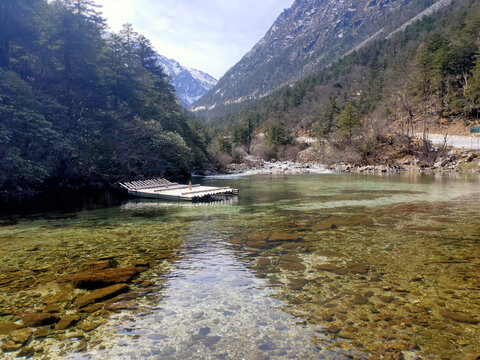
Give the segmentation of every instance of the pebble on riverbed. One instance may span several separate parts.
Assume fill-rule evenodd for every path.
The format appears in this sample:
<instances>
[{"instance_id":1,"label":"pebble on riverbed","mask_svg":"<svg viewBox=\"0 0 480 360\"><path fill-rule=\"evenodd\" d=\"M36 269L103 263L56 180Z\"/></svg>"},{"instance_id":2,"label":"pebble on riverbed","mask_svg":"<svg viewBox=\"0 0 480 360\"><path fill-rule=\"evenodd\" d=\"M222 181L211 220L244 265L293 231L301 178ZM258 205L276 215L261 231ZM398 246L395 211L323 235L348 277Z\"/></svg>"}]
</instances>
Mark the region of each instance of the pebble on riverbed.
<instances>
[{"instance_id":1,"label":"pebble on riverbed","mask_svg":"<svg viewBox=\"0 0 480 360\"><path fill-rule=\"evenodd\" d=\"M74 327L84 332L92 331L103 323L98 321L92 321L96 312L103 309L114 312L122 310L135 308L135 304L127 302L130 297L121 295L130 291L130 286L126 283L133 280L139 273L148 269L150 263L145 260L136 260L131 267L118 267L117 261L113 259L109 259L91 262L83 265L83 270L75 274L61 277L50 285L46 284L45 288L56 290L54 294L48 293L44 300L45 308L41 310L25 312L21 317L22 325L15 322L0 322L0 335L9 335L0 347L3 352L11 352L21 350L17 356L33 356L36 349L24 347L33 340L44 338L54 333L64 331L69 328ZM85 351L87 346L85 341L85 346L79 346L73 350L79 351ZM139 296L136 292L132 297ZM38 295L41 301L43 295ZM83 338L81 332L78 338Z\"/></svg>"}]
</instances>

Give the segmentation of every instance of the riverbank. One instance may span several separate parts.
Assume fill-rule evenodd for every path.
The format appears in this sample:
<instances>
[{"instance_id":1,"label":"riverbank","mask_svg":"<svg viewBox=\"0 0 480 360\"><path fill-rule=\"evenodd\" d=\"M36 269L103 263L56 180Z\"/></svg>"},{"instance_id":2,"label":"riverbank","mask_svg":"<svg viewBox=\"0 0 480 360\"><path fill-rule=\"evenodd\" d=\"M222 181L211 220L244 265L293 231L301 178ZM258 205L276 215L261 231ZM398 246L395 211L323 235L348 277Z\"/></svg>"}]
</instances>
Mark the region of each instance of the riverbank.
<instances>
[{"instance_id":1,"label":"riverbank","mask_svg":"<svg viewBox=\"0 0 480 360\"><path fill-rule=\"evenodd\" d=\"M480 151L466 151L452 150L445 155L434 159L430 161L418 159L416 156L406 156L397 160L394 165L336 163L336 164L325 165L314 161L308 162L284 161L265 161L250 158L239 164L229 164L223 172L227 174L264 175L284 175L307 174L321 174L334 172L349 173L396 173L404 171L415 172L438 172L436 173L461 172L480 173Z\"/></svg>"},{"instance_id":2,"label":"riverbank","mask_svg":"<svg viewBox=\"0 0 480 360\"><path fill-rule=\"evenodd\" d=\"M277 161L270 162L270 161L260 161L250 161L239 164L230 164L226 169L227 174L263 175L278 175L282 174L286 175L305 174L320 174L332 172L332 171L326 168L323 164L312 162Z\"/></svg>"},{"instance_id":3,"label":"riverbank","mask_svg":"<svg viewBox=\"0 0 480 360\"><path fill-rule=\"evenodd\" d=\"M432 160L419 159L415 156L406 156L397 160L396 165L373 165L351 164L343 163L330 165L325 168L337 172L372 173L387 173L403 171L416 172L433 172L438 173L461 172L480 173L480 152L476 151L467 151L451 150L446 155L437 157Z\"/></svg>"}]
</instances>

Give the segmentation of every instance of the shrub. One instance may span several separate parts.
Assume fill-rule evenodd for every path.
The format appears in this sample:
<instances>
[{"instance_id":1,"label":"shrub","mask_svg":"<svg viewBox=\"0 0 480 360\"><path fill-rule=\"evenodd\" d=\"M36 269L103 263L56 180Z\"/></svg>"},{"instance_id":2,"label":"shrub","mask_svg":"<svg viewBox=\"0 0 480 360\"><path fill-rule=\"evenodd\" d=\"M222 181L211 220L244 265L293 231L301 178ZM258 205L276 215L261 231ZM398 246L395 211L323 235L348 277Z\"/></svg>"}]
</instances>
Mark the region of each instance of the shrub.
<instances>
[{"instance_id":1,"label":"shrub","mask_svg":"<svg viewBox=\"0 0 480 360\"><path fill-rule=\"evenodd\" d=\"M237 147L233 149L232 154L232 162L237 164L242 163L247 153L244 147Z\"/></svg>"}]
</instances>

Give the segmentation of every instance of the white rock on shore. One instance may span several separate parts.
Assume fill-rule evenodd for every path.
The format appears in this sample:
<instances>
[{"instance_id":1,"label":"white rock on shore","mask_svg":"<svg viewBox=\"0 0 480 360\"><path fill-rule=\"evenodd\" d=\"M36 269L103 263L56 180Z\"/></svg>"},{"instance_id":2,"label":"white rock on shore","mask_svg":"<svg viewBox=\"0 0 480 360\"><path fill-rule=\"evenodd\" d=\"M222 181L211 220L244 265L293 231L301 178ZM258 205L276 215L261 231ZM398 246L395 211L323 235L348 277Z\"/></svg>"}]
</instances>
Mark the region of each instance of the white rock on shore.
<instances>
[{"instance_id":1,"label":"white rock on shore","mask_svg":"<svg viewBox=\"0 0 480 360\"><path fill-rule=\"evenodd\" d=\"M332 171L327 169L323 164L315 163L302 163L287 161L281 161L271 162L266 161L255 164L250 163L244 164L231 164L228 169L229 174L257 175L262 174L304 174L308 173L323 174L332 173Z\"/></svg>"}]
</instances>

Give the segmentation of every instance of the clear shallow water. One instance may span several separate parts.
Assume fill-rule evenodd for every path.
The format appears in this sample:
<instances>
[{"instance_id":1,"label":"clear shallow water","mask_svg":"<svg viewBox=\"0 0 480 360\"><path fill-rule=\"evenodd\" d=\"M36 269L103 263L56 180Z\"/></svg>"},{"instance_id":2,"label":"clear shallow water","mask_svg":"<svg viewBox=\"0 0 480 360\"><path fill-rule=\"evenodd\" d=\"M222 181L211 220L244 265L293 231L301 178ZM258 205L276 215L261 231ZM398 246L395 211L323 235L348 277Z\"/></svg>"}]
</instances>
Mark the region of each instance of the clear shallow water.
<instances>
[{"instance_id":1,"label":"clear shallow water","mask_svg":"<svg viewBox=\"0 0 480 360\"><path fill-rule=\"evenodd\" d=\"M462 177L321 175L299 175L283 177L255 176L224 179L205 179L205 183L238 187L241 195L237 202L202 205L185 205L133 200L118 207L71 213L4 220L0 229L1 288L0 311L2 321L13 321L27 309L44 309L60 291L56 282L62 275L76 272L87 262L112 256L123 266L143 259L153 265L134 282L128 309L103 309L88 315L74 327L65 331L51 331L47 337L34 340L37 356L104 359L113 358L207 359L322 358L386 358L399 355L467 359L480 355L480 326L476 321L480 316L480 183L478 177ZM54 302L63 312L76 313L72 299ZM100 325L91 331L85 331L84 323ZM71 299L82 294L80 290L71 290Z\"/></svg>"}]
</instances>

